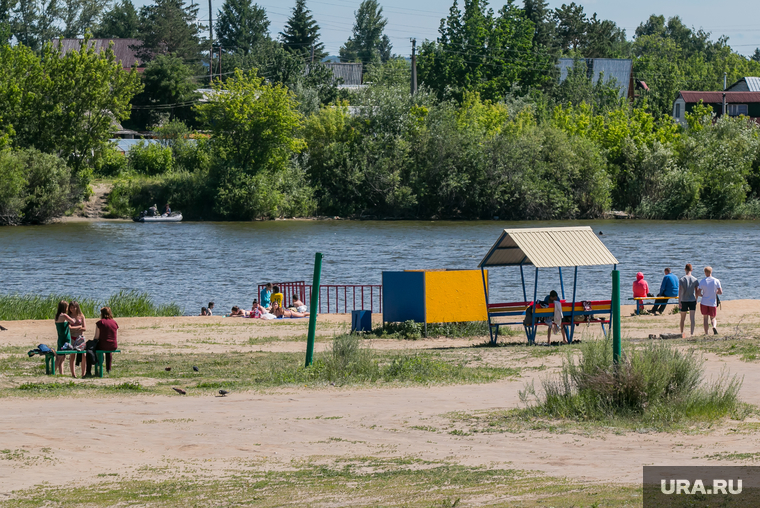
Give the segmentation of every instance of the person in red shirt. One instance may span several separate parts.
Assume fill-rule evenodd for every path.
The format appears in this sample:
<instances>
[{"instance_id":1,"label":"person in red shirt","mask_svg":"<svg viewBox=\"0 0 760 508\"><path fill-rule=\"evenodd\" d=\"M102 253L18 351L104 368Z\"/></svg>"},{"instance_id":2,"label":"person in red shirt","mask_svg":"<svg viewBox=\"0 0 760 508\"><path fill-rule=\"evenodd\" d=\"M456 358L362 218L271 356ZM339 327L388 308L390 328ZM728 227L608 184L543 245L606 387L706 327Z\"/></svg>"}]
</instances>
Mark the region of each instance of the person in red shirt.
<instances>
[{"instance_id":1,"label":"person in red shirt","mask_svg":"<svg viewBox=\"0 0 760 508\"><path fill-rule=\"evenodd\" d=\"M108 307L103 307L100 312L102 318L96 322L96 327L94 339L98 341L96 349L102 351L114 351L118 349L117 338L117 331L119 327L113 317L112 310ZM105 353L106 365L106 371L110 373L112 358L112 353Z\"/></svg>"},{"instance_id":2,"label":"person in red shirt","mask_svg":"<svg viewBox=\"0 0 760 508\"><path fill-rule=\"evenodd\" d=\"M636 280L633 284L633 297L644 297L648 296L649 291L649 287L647 282L644 278L643 272L638 272L636 275ZM639 314L641 314L644 308L643 300L637 300L636 303Z\"/></svg>"}]
</instances>

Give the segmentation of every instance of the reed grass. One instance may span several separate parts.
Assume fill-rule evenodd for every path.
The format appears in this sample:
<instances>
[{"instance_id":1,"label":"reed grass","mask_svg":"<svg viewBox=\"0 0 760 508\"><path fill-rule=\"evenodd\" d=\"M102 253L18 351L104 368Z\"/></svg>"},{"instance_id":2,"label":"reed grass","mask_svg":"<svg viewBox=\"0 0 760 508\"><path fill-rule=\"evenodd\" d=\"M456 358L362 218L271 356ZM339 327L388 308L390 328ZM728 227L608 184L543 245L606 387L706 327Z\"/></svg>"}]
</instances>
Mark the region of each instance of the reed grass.
<instances>
[{"instance_id":1,"label":"reed grass","mask_svg":"<svg viewBox=\"0 0 760 508\"><path fill-rule=\"evenodd\" d=\"M24 294L0 294L0 321L54 319L59 301L77 301L85 316L89 318L99 318L99 309L103 306L110 306L115 317L175 316L183 315L183 309L175 303L156 305L147 294L134 291L120 291L103 302L91 298L52 293L48 295Z\"/></svg>"},{"instance_id":2,"label":"reed grass","mask_svg":"<svg viewBox=\"0 0 760 508\"><path fill-rule=\"evenodd\" d=\"M652 343L642 348L635 349L628 344L622 360L617 367L613 365L610 340L583 342L577 360L570 351L563 364L558 378L547 378L542 381L543 394L539 396L531 383L520 395L529 405L527 412L536 417L591 421L631 420L658 428L683 421L712 421L741 413L746 409L737 396L743 382L740 378L723 373L718 379L708 382L704 379L703 357L692 350L685 352L663 343Z\"/></svg>"}]
</instances>

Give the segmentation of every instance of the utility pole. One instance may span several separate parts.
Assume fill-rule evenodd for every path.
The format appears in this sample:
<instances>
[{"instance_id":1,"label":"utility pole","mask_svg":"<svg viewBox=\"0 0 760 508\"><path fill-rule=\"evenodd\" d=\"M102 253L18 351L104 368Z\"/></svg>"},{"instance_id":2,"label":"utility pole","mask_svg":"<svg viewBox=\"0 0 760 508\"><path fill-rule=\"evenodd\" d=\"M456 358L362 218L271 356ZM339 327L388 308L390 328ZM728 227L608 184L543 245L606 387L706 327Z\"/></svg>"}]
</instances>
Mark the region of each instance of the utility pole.
<instances>
[{"instance_id":1,"label":"utility pole","mask_svg":"<svg viewBox=\"0 0 760 508\"><path fill-rule=\"evenodd\" d=\"M213 20L212 5L211 0L209 0L209 23L210 45L209 59L210 81L210 86L213 82Z\"/></svg>"},{"instance_id":2,"label":"utility pole","mask_svg":"<svg viewBox=\"0 0 760 508\"><path fill-rule=\"evenodd\" d=\"M726 107L726 94L727 93L723 92L722 97L722 116L726 115L727 114Z\"/></svg>"},{"instance_id":3,"label":"utility pole","mask_svg":"<svg viewBox=\"0 0 760 508\"><path fill-rule=\"evenodd\" d=\"M411 94L414 95L417 91L417 80L416 57L416 37L411 39L412 44L411 67Z\"/></svg>"}]
</instances>

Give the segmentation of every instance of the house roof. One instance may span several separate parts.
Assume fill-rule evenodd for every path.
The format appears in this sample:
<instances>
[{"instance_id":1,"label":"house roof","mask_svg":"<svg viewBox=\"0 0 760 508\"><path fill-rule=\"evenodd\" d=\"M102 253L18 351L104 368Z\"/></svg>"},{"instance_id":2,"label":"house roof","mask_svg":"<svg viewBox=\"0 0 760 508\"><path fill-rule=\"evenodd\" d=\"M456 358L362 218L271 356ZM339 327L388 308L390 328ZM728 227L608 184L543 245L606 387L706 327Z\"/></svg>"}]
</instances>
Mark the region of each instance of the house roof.
<instances>
[{"instance_id":1,"label":"house roof","mask_svg":"<svg viewBox=\"0 0 760 508\"><path fill-rule=\"evenodd\" d=\"M534 228L505 229L478 266L482 268L504 266L533 265L538 268L603 265L617 265L618 261L601 241L589 226L579 227Z\"/></svg>"},{"instance_id":2,"label":"house roof","mask_svg":"<svg viewBox=\"0 0 760 508\"><path fill-rule=\"evenodd\" d=\"M110 39L90 39L89 43L98 53L108 48L111 41L113 41L113 49L116 59L121 62L123 69L129 69L136 63L139 68L142 65L140 59L136 56L136 52L130 46L138 46L142 45L142 40L131 38L112 38ZM56 46L60 43L63 54L80 49L83 39L70 38L72 39L53 39L53 45Z\"/></svg>"},{"instance_id":3,"label":"house roof","mask_svg":"<svg viewBox=\"0 0 760 508\"><path fill-rule=\"evenodd\" d=\"M619 59L596 58L585 60L587 68L587 74L594 84L596 83L603 72L605 84L614 78L620 89L620 94L622 98L628 95L630 80L632 69L632 59ZM574 63L574 59L563 58L558 60L558 66L560 70L560 82L564 81L567 77L569 69L573 67Z\"/></svg>"},{"instance_id":4,"label":"house roof","mask_svg":"<svg viewBox=\"0 0 760 508\"><path fill-rule=\"evenodd\" d=\"M731 91L735 89L743 91L760 92L760 77L743 77L728 87L726 91Z\"/></svg>"},{"instance_id":5,"label":"house roof","mask_svg":"<svg viewBox=\"0 0 760 508\"><path fill-rule=\"evenodd\" d=\"M321 64L331 70L335 78L343 78L343 87L355 87L362 84L362 80L363 68L362 63L348 63L324 62Z\"/></svg>"},{"instance_id":6,"label":"house roof","mask_svg":"<svg viewBox=\"0 0 760 508\"><path fill-rule=\"evenodd\" d=\"M701 100L705 103L722 103L723 99L723 94L725 93L727 103L753 103L760 102L760 92L751 92L695 91L680 91L679 96L683 98L686 103L697 103Z\"/></svg>"}]
</instances>

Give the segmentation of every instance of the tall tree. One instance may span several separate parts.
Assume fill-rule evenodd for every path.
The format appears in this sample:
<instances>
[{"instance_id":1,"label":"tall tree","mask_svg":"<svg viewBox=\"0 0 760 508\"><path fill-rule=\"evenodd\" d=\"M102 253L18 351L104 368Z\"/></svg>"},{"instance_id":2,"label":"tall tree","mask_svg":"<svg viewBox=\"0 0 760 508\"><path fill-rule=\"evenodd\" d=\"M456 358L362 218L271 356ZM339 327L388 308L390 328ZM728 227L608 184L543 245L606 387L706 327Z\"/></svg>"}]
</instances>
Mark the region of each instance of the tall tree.
<instances>
[{"instance_id":1,"label":"tall tree","mask_svg":"<svg viewBox=\"0 0 760 508\"><path fill-rule=\"evenodd\" d=\"M290 51L298 54L305 58L310 57L312 50L314 57L314 61L320 61L328 55L324 50L324 45L319 41L320 37L320 27L314 19L310 11L306 6L305 0L296 0L296 4L292 11L291 15L286 24L283 32L280 32L280 38L286 48Z\"/></svg>"},{"instance_id":2,"label":"tall tree","mask_svg":"<svg viewBox=\"0 0 760 508\"><path fill-rule=\"evenodd\" d=\"M130 120L131 124L140 130L144 130L165 120L169 121L180 120L191 123L194 119L192 108L192 102L199 96L195 92L197 85L193 79L193 73L191 68L183 63L182 59L172 54L167 55L159 55L147 64L142 76L144 90L134 98L135 112Z\"/></svg>"},{"instance_id":3,"label":"tall tree","mask_svg":"<svg viewBox=\"0 0 760 508\"><path fill-rule=\"evenodd\" d=\"M68 38L73 38L83 36L86 30L95 27L99 20L109 0L63 0L63 6L61 10L63 27L62 36Z\"/></svg>"},{"instance_id":4,"label":"tall tree","mask_svg":"<svg viewBox=\"0 0 760 508\"><path fill-rule=\"evenodd\" d=\"M11 23L13 34L19 42L36 50L40 49L45 42L60 36L60 31L58 26L61 10L58 0L19 0Z\"/></svg>"},{"instance_id":5,"label":"tall tree","mask_svg":"<svg viewBox=\"0 0 760 508\"><path fill-rule=\"evenodd\" d=\"M249 54L253 48L269 37L269 22L265 9L255 4L250 0L226 0L218 14L215 25L218 43L226 52Z\"/></svg>"},{"instance_id":6,"label":"tall tree","mask_svg":"<svg viewBox=\"0 0 760 508\"><path fill-rule=\"evenodd\" d=\"M130 0L123 0L119 3L114 3L111 9L104 14L99 25L93 32L96 37L103 38L135 38L138 36L140 27L139 17L136 9Z\"/></svg>"},{"instance_id":7,"label":"tall tree","mask_svg":"<svg viewBox=\"0 0 760 508\"><path fill-rule=\"evenodd\" d=\"M751 58L753 60L757 62L760 62L760 48L756 48L754 53Z\"/></svg>"},{"instance_id":8,"label":"tall tree","mask_svg":"<svg viewBox=\"0 0 760 508\"><path fill-rule=\"evenodd\" d=\"M0 26L6 25L9 29L12 19L12 15L15 8L18 0L0 0Z\"/></svg>"},{"instance_id":9,"label":"tall tree","mask_svg":"<svg viewBox=\"0 0 760 508\"><path fill-rule=\"evenodd\" d=\"M570 50L578 50L586 44L588 20L582 6L573 2L568 5L564 4L555 10L554 14L557 24L557 34L560 46L563 52L567 52Z\"/></svg>"},{"instance_id":10,"label":"tall tree","mask_svg":"<svg viewBox=\"0 0 760 508\"><path fill-rule=\"evenodd\" d=\"M615 22L608 20L601 20L597 18L597 14L595 12L587 24L586 29L586 37L585 44L583 48L583 56L587 58L622 58L628 56L630 45L626 38L625 30L618 27Z\"/></svg>"},{"instance_id":11,"label":"tall tree","mask_svg":"<svg viewBox=\"0 0 760 508\"><path fill-rule=\"evenodd\" d=\"M143 42L138 51L138 56L148 61L159 54L165 54L174 53L188 63L194 64L200 62L200 31L205 28L197 23L198 4L186 5L184 0L156 0L154 4L143 6L140 10L140 24L139 37Z\"/></svg>"},{"instance_id":12,"label":"tall tree","mask_svg":"<svg viewBox=\"0 0 760 508\"><path fill-rule=\"evenodd\" d=\"M544 69L553 68L553 60L532 51L534 27L532 22L526 18L523 10L519 8L510 0L495 14L483 0L465 0L462 11L455 0L447 18L441 20L437 42L423 42L418 63L419 81L437 92L440 97L450 95L460 101L467 91L479 92L484 99L495 100L505 96L519 82L527 87L544 83L549 78Z\"/></svg>"},{"instance_id":13,"label":"tall tree","mask_svg":"<svg viewBox=\"0 0 760 508\"><path fill-rule=\"evenodd\" d=\"M553 12L548 6L548 2L544 0L524 0L524 10L526 18L533 22L534 26L534 35L533 39L534 47L543 47L551 51L557 47L556 36L556 23L553 16Z\"/></svg>"},{"instance_id":14,"label":"tall tree","mask_svg":"<svg viewBox=\"0 0 760 508\"><path fill-rule=\"evenodd\" d=\"M341 61L361 61L365 66L375 63L386 62L390 57L391 45L388 37L383 32L387 24L387 19L382 16L382 9L377 0L363 0L355 14L355 21L352 35L340 49L340 55Z\"/></svg>"}]
</instances>

